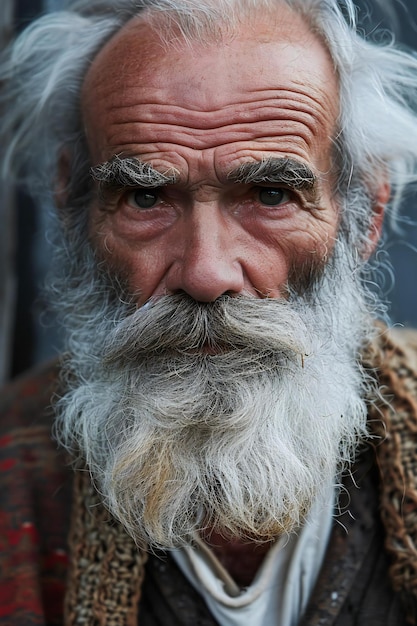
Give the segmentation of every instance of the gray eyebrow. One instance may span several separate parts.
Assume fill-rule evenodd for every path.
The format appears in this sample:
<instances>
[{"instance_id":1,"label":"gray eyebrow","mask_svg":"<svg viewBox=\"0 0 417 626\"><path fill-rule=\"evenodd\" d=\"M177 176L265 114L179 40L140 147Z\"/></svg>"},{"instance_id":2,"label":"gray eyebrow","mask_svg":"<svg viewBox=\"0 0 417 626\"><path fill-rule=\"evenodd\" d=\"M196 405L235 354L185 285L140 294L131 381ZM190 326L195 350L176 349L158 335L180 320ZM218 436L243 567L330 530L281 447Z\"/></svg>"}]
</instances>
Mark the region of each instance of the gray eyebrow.
<instances>
[{"instance_id":1,"label":"gray eyebrow","mask_svg":"<svg viewBox=\"0 0 417 626\"><path fill-rule=\"evenodd\" d=\"M283 184L295 190L303 190L316 191L317 177L307 165L294 159L285 157L281 158L271 157L259 161L243 163L237 168L228 173L228 179L236 183L251 184L259 184L266 183Z\"/></svg>"},{"instance_id":2,"label":"gray eyebrow","mask_svg":"<svg viewBox=\"0 0 417 626\"><path fill-rule=\"evenodd\" d=\"M172 168L164 172L159 172L149 163L143 162L139 159L135 157L129 157L123 158L117 155L105 162L90 168L90 174L95 181L99 183L99 192L117 191L125 188L134 187L155 188L170 184L174 184L178 179L178 173Z\"/></svg>"}]
</instances>

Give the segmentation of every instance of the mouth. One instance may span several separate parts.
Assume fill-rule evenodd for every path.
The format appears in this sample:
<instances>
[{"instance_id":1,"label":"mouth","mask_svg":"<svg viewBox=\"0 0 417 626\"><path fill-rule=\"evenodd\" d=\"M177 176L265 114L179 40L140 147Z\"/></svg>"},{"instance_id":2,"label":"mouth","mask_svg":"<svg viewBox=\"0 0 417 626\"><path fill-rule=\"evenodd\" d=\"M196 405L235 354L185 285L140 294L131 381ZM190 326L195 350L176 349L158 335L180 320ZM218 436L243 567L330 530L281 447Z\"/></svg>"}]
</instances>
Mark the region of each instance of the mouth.
<instances>
[{"instance_id":1,"label":"mouth","mask_svg":"<svg viewBox=\"0 0 417 626\"><path fill-rule=\"evenodd\" d=\"M196 355L207 356L217 356L231 351L231 347L225 344L216 343L212 343L206 340L202 345L197 348L194 348L190 350L185 350L186 354L196 356Z\"/></svg>"},{"instance_id":2,"label":"mouth","mask_svg":"<svg viewBox=\"0 0 417 626\"><path fill-rule=\"evenodd\" d=\"M214 345L207 342L204 343L199 352L206 355L214 356L218 354L223 353L226 351L226 347L218 344Z\"/></svg>"}]
</instances>

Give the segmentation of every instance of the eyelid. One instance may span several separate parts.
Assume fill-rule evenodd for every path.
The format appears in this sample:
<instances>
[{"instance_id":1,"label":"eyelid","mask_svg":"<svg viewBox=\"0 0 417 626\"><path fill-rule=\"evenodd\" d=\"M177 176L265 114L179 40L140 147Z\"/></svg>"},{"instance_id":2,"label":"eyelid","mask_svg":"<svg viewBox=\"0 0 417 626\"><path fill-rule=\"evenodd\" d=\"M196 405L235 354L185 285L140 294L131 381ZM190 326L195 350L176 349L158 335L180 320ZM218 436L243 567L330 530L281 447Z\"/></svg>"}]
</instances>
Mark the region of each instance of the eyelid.
<instances>
[{"instance_id":1,"label":"eyelid","mask_svg":"<svg viewBox=\"0 0 417 626\"><path fill-rule=\"evenodd\" d=\"M286 191L290 193L296 193L296 191L292 188L282 183L276 183L267 182L263 183L259 183L255 185L254 186L255 189L267 189L282 190Z\"/></svg>"},{"instance_id":2,"label":"eyelid","mask_svg":"<svg viewBox=\"0 0 417 626\"><path fill-rule=\"evenodd\" d=\"M286 186L277 184L278 185L268 184L263 185L257 185L253 188L258 195L263 191L281 191L283 195L283 198L280 204L284 204L287 202L294 201L295 197L297 197L295 193L290 189Z\"/></svg>"},{"instance_id":3,"label":"eyelid","mask_svg":"<svg viewBox=\"0 0 417 626\"><path fill-rule=\"evenodd\" d=\"M133 193L139 191L147 191L150 193L154 192L156 195L160 195L160 191L161 187L144 187L136 185L126 185L122 186L105 184L103 185L99 185L98 192L98 199L101 210L108 211L116 210L120 203L126 203L129 196Z\"/></svg>"}]
</instances>

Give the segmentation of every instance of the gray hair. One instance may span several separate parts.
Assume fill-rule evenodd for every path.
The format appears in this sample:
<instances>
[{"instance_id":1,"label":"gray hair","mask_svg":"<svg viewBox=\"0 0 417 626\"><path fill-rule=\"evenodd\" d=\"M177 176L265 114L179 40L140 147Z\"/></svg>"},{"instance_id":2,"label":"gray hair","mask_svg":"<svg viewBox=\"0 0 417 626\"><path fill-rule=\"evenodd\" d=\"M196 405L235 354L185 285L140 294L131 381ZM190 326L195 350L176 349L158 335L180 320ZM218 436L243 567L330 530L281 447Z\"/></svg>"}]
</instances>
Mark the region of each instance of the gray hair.
<instances>
[{"instance_id":1,"label":"gray hair","mask_svg":"<svg viewBox=\"0 0 417 626\"><path fill-rule=\"evenodd\" d=\"M165 15L165 24L174 25L186 39L213 37L213 32L233 28L243 16L255 11L276 10L283 2L304 16L311 28L327 45L340 81L341 105L337 135L334 139L339 171L338 191L345 192L359 184L366 186L371 197L382 178L388 179L392 188L391 205L395 213L401 199L405 186L417 180L417 57L397 48L392 41L377 45L357 35L355 8L352 0L219 0L77 0L66 4L69 9L41 17L28 27L5 54L0 65L0 81L6 83L0 102L2 117L0 131L4 177L14 176L24 182L32 194L41 194L53 188L59 154L66 150L72 158L72 181L69 190L72 206L81 206L80 197L85 198L91 184L89 172L90 163L81 121L80 94L84 77L96 53L123 24L142 11Z\"/></svg>"}]
</instances>

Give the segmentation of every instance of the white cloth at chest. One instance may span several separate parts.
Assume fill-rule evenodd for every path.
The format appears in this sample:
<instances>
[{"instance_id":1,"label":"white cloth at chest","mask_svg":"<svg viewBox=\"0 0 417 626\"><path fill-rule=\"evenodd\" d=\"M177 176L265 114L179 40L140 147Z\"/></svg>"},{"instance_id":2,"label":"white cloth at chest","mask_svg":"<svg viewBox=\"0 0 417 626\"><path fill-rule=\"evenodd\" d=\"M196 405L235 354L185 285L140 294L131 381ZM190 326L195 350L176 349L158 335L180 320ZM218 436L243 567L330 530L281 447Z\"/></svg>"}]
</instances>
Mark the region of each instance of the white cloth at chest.
<instances>
[{"instance_id":1,"label":"white cloth at chest","mask_svg":"<svg viewBox=\"0 0 417 626\"><path fill-rule=\"evenodd\" d=\"M282 537L275 543L266 556L252 584L247 588L240 591L209 548L198 537L195 548L190 546L172 551L172 556L188 580L204 599L214 617L221 626L297 626L304 611L317 577L324 555L328 541L334 512L334 488L328 490L326 497L314 504L303 527L296 533Z\"/></svg>"}]
</instances>

